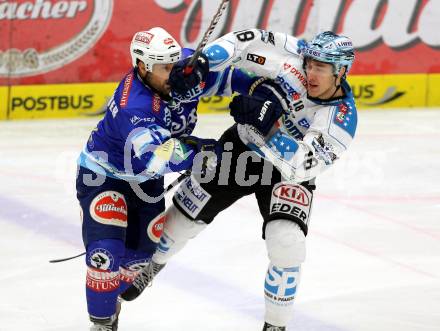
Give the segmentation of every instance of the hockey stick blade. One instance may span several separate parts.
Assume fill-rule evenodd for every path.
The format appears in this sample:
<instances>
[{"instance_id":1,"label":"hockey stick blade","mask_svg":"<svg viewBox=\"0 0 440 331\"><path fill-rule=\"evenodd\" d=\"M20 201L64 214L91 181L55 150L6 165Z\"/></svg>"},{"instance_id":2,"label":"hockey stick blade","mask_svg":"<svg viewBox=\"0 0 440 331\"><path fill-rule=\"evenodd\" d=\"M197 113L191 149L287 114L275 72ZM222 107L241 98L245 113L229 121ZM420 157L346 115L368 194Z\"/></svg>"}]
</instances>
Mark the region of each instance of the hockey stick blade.
<instances>
[{"instance_id":1,"label":"hockey stick blade","mask_svg":"<svg viewBox=\"0 0 440 331\"><path fill-rule=\"evenodd\" d=\"M66 261L71 260L77 258L86 254L86 252L83 252L83 253L70 257L66 258L50 260L49 263L57 263Z\"/></svg>"}]
</instances>

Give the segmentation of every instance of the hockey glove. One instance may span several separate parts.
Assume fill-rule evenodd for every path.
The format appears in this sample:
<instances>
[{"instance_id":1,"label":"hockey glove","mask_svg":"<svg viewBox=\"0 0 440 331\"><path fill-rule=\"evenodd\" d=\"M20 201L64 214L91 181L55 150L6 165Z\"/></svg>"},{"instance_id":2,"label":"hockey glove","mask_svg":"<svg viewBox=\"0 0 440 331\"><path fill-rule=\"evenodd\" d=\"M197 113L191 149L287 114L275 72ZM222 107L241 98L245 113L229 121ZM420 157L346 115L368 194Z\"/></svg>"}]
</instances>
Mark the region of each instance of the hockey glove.
<instances>
[{"instance_id":1,"label":"hockey glove","mask_svg":"<svg viewBox=\"0 0 440 331\"><path fill-rule=\"evenodd\" d=\"M265 81L254 89L252 96L242 95L235 96L229 106L231 115L237 123L251 125L264 135L267 135L272 127L282 114L284 110L287 110L286 96L279 86L270 81Z\"/></svg>"},{"instance_id":2,"label":"hockey glove","mask_svg":"<svg viewBox=\"0 0 440 331\"><path fill-rule=\"evenodd\" d=\"M183 72L189 63L190 57L180 61L174 65L170 74L168 81L172 91L178 94L183 95L187 92L199 85L201 81L206 81L209 71L209 62L207 58L202 52L195 61L190 73Z\"/></svg>"},{"instance_id":3,"label":"hockey glove","mask_svg":"<svg viewBox=\"0 0 440 331\"><path fill-rule=\"evenodd\" d=\"M202 173L200 174L205 175L208 170L210 171L214 170L216 166L221 160L222 148L219 142L214 139L206 139L192 136L184 137L178 139L182 142L191 148L195 153L195 155L192 170L197 173Z\"/></svg>"}]
</instances>

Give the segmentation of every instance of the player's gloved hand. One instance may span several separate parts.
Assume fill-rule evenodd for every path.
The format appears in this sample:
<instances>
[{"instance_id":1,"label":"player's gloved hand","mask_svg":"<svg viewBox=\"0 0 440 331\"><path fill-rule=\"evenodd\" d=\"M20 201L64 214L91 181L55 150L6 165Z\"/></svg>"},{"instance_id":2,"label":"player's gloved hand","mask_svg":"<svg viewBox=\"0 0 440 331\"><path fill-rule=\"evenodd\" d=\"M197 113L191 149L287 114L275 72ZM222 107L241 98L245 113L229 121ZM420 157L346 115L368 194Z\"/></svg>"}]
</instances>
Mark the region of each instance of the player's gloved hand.
<instances>
[{"instance_id":1,"label":"player's gloved hand","mask_svg":"<svg viewBox=\"0 0 440 331\"><path fill-rule=\"evenodd\" d=\"M184 71L188 64L190 57L185 59L178 62L174 65L170 74L168 82L173 92L183 95L188 91L194 88L198 85L203 81L206 81L209 71L209 61L207 57L202 53L197 57L197 58L193 65L192 70L188 73Z\"/></svg>"},{"instance_id":2,"label":"player's gloved hand","mask_svg":"<svg viewBox=\"0 0 440 331\"><path fill-rule=\"evenodd\" d=\"M193 136L188 136L186 137L179 138L182 142L188 146L194 151L196 155L194 159L193 167L193 171L199 172L204 176L208 170L210 171L214 170L218 163L220 163L223 150L222 146L217 140L213 139L206 139Z\"/></svg>"},{"instance_id":3,"label":"player's gloved hand","mask_svg":"<svg viewBox=\"0 0 440 331\"><path fill-rule=\"evenodd\" d=\"M235 96L229 106L231 115L237 123L251 125L264 135L267 135L272 127L282 114L284 110L287 110L286 96L279 86L270 81L265 81L254 89L252 95L241 95Z\"/></svg>"}]
</instances>

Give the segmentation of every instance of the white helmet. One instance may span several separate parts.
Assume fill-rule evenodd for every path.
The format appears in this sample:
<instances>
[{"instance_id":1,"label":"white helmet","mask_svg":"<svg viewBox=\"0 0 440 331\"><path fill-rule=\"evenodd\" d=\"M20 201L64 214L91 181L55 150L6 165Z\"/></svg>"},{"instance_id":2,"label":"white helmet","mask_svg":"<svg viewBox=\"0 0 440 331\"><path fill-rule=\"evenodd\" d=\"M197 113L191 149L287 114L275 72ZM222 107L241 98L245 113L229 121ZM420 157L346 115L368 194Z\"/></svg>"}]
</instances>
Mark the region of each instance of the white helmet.
<instances>
[{"instance_id":1,"label":"white helmet","mask_svg":"<svg viewBox=\"0 0 440 331\"><path fill-rule=\"evenodd\" d=\"M159 27L156 27L149 30L137 32L133 37L130 47L130 51L133 66L136 67L138 60L142 61L145 64L146 70L151 72L153 69L153 65L157 63L162 64L166 64L178 62L181 57L181 47L175 39L165 30Z\"/></svg>"}]
</instances>

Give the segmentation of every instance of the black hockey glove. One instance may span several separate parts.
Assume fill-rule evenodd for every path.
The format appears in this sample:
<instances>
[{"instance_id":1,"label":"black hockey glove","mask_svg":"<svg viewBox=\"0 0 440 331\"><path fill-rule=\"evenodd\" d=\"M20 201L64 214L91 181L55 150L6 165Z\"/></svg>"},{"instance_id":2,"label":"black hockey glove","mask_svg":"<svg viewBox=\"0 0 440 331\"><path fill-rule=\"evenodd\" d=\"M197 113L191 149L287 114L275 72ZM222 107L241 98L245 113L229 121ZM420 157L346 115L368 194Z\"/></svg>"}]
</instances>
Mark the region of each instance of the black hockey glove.
<instances>
[{"instance_id":1,"label":"black hockey glove","mask_svg":"<svg viewBox=\"0 0 440 331\"><path fill-rule=\"evenodd\" d=\"M179 140L191 148L196 154L192 168L193 172L198 173L205 175L208 170L214 170L217 164L220 163L223 150L220 143L214 139L206 139L192 136L178 138Z\"/></svg>"},{"instance_id":2,"label":"black hockey glove","mask_svg":"<svg viewBox=\"0 0 440 331\"><path fill-rule=\"evenodd\" d=\"M201 81L206 81L209 71L209 61L207 57L202 53L201 53L195 61L191 71L188 73L184 71L188 64L190 57L180 61L176 63L173 67L169 77L169 81L168 81L172 91L178 94L183 95L187 92L199 85Z\"/></svg>"},{"instance_id":3,"label":"black hockey glove","mask_svg":"<svg viewBox=\"0 0 440 331\"><path fill-rule=\"evenodd\" d=\"M266 80L255 88L252 95L241 95L235 96L229 106L231 115L237 123L244 124L248 124L253 126L264 135L267 135L272 127L287 107L285 94L280 87L271 81Z\"/></svg>"}]
</instances>

